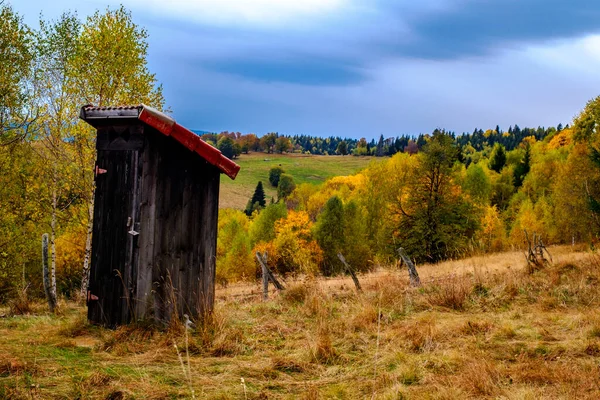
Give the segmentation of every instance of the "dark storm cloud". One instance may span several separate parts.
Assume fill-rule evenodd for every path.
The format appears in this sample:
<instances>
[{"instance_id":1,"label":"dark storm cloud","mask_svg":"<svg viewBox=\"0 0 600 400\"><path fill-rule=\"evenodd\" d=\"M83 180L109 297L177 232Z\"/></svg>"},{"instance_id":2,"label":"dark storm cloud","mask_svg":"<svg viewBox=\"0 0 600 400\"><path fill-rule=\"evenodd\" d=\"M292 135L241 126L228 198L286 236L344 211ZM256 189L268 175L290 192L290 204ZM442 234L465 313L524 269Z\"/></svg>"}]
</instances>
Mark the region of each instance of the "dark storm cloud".
<instances>
[{"instance_id":1,"label":"dark storm cloud","mask_svg":"<svg viewBox=\"0 0 600 400\"><path fill-rule=\"evenodd\" d=\"M357 11L330 25L298 33L265 31L249 27L233 29L200 27L202 34L237 50L206 59L205 68L254 80L287 82L304 85L335 85L356 84L368 78L368 69L382 60L392 58L457 59L475 56L484 56L504 48L512 48L600 32L600 1L581 0L450 0L440 3L438 7L398 6L397 2L387 1L377 2L377 12L364 15ZM250 47L253 53L245 52Z\"/></svg>"},{"instance_id":2,"label":"dark storm cloud","mask_svg":"<svg viewBox=\"0 0 600 400\"><path fill-rule=\"evenodd\" d=\"M421 57L435 59L452 59L471 56L484 55L501 47L543 42L558 39L575 37L600 32L600 0L471 0L469 1L455 1L447 8L438 12L421 15L410 22L411 29L414 31L416 39L407 45L390 43L388 50L400 56L411 57ZM393 10L400 19L402 10Z\"/></svg>"}]
</instances>

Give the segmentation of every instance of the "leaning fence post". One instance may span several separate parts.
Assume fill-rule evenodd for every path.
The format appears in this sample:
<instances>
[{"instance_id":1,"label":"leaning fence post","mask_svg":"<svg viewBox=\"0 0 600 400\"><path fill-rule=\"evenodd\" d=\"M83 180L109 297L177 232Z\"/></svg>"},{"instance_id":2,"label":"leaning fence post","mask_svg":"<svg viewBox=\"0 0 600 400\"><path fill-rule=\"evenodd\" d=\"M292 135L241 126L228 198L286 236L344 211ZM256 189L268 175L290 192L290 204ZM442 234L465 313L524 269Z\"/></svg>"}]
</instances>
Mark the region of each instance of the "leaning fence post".
<instances>
[{"instance_id":1,"label":"leaning fence post","mask_svg":"<svg viewBox=\"0 0 600 400\"><path fill-rule=\"evenodd\" d=\"M262 256L259 252L256 252L256 257L262 269L263 296L263 300L268 300L268 282L271 281L277 290L284 290L285 288L276 278L274 274L270 271L267 265L267 255L266 251Z\"/></svg>"},{"instance_id":2,"label":"leaning fence post","mask_svg":"<svg viewBox=\"0 0 600 400\"><path fill-rule=\"evenodd\" d=\"M262 258L263 256L263 260L268 278L278 291L279 290L284 290L285 288L276 278L274 273L268 268L267 256L267 252L264 252Z\"/></svg>"},{"instance_id":3,"label":"leaning fence post","mask_svg":"<svg viewBox=\"0 0 600 400\"><path fill-rule=\"evenodd\" d=\"M260 253L256 251L256 257L258 261L261 266L262 276L263 298L264 301L268 300L268 283L269 279L268 277L266 263L261 257Z\"/></svg>"},{"instance_id":4,"label":"leaning fence post","mask_svg":"<svg viewBox=\"0 0 600 400\"><path fill-rule=\"evenodd\" d=\"M336 254L340 260L343 264L346 270L351 276L356 288L358 292L362 291L359 281L355 273L348 263L347 263L345 259L341 253Z\"/></svg>"},{"instance_id":5,"label":"leaning fence post","mask_svg":"<svg viewBox=\"0 0 600 400\"><path fill-rule=\"evenodd\" d=\"M409 274L410 286L420 286L421 284L419 276L416 268L414 264L410 258L406 254L403 248L398 248L397 251L402 260L407 266Z\"/></svg>"}]
</instances>

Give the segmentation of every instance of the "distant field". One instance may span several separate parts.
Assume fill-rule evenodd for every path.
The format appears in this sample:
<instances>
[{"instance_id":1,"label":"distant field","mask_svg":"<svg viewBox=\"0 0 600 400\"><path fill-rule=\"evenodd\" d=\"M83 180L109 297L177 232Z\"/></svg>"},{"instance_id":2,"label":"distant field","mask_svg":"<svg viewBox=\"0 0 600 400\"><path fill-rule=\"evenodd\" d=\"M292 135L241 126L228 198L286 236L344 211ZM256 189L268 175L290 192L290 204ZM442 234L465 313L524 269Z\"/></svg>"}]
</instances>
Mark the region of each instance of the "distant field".
<instances>
[{"instance_id":1,"label":"distant field","mask_svg":"<svg viewBox=\"0 0 600 400\"><path fill-rule=\"evenodd\" d=\"M289 174L293 176L296 184L305 183L311 183L318 184L333 176L350 175L366 167L374 158L370 157L338 156L323 156L292 154L279 155L281 154L252 153L247 155L243 154L235 161L242 167L235 181L222 174L221 181L220 208L231 208L244 209L258 182L262 180L268 200L271 196L276 198L276 189L270 186L268 179L269 171L273 166L281 166Z\"/></svg>"}]
</instances>

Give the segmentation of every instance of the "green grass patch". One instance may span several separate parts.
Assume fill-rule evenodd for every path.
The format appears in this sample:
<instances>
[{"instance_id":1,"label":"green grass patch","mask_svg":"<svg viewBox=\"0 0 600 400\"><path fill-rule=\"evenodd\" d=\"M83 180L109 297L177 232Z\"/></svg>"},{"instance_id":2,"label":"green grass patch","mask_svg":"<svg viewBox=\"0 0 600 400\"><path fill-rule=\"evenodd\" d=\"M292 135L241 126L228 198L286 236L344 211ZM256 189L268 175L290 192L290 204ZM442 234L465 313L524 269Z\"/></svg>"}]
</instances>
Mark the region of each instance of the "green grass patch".
<instances>
[{"instance_id":1,"label":"green grass patch","mask_svg":"<svg viewBox=\"0 0 600 400\"><path fill-rule=\"evenodd\" d=\"M319 156L313 155L252 153L247 155L243 154L235 161L242 168L234 181L222 174L221 179L220 208L231 208L244 209L258 182L262 180L268 200L272 197L276 198L276 188L271 187L268 179L270 168L277 166L282 167L286 173L292 175L296 184L306 183L319 184L332 177L350 175L364 169L375 157L337 156Z\"/></svg>"}]
</instances>

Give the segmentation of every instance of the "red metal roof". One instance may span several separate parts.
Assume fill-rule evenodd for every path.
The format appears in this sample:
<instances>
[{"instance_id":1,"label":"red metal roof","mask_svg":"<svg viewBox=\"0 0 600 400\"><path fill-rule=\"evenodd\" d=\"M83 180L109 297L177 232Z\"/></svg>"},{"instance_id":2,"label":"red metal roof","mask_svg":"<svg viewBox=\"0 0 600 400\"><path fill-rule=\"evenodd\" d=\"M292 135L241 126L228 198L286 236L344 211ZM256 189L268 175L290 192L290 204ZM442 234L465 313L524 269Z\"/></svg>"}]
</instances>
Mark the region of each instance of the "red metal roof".
<instances>
[{"instance_id":1,"label":"red metal roof","mask_svg":"<svg viewBox=\"0 0 600 400\"><path fill-rule=\"evenodd\" d=\"M235 179L241 167L222 154L219 150L202 140L198 135L175 122L176 121L165 114L151 107L142 104L137 106L109 107L95 107L90 105L82 107L80 118L91 124L92 120L121 119L135 118L152 127L165 135L173 138L190 150L198 154L211 164L215 166L232 179Z\"/></svg>"}]
</instances>

